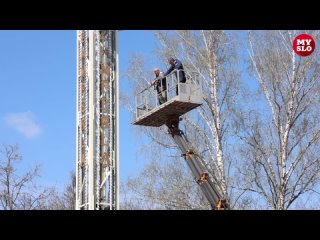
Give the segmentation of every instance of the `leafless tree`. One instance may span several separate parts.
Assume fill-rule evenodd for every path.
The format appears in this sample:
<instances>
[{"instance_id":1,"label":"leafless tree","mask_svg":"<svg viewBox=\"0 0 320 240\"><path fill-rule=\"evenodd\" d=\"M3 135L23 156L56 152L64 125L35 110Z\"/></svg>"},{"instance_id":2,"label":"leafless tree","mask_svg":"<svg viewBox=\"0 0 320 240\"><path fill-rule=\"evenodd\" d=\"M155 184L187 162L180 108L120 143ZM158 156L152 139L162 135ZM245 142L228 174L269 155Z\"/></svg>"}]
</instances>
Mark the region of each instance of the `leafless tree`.
<instances>
[{"instance_id":1,"label":"leafless tree","mask_svg":"<svg viewBox=\"0 0 320 240\"><path fill-rule=\"evenodd\" d=\"M238 118L238 124L244 128L237 133L243 141L243 145L241 149L243 158L246 164L241 170L242 178L246 183L241 187L250 191L261 199L265 204L265 208L280 209L289 209L295 201L303 195L307 198L314 193L319 182L320 171L319 144L320 135L319 92L319 78L320 74L319 55L319 50L307 57L298 57L292 49L292 44L295 36L299 35L302 31L254 31L249 33L249 53L251 60L251 70L259 85L258 91L264 97L259 101L255 102L255 107L246 109ZM320 38L319 31L307 31L317 42Z\"/></svg>"},{"instance_id":2,"label":"leafless tree","mask_svg":"<svg viewBox=\"0 0 320 240\"><path fill-rule=\"evenodd\" d=\"M51 188L42 187L35 184L35 180L39 175L40 168L39 165L36 166L32 169L24 173L17 169L17 165L22 161L22 157L19 153L19 149L18 145L4 145L0 151L0 209L7 210L17 210L21 209L26 210L40 209L42 207L45 200L50 194Z\"/></svg>"},{"instance_id":3,"label":"leafless tree","mask_svg":"<svg viewBox=\"0 0 320 240\"><path fill-rule=\"evenodd\" d=\"M185 168L185 164L179 157L173 156L168 159L163 159L163 163L159 165L159 161L154 161L147 163L147 164L138 176L130 177L121 187L121 195L122 199L121 204L121 209L131 210L142 209L158 209L173 210L178 209L182 210L195 209L211 209L208 203L204 198L200 190L195 183L193 177L188 173L189 169Z\"/></svg>"},{"instance_id":4,"label":"leafless tree","mask_svg":"<svg viewBox=\"0 0 320 240\"><path fill-rule=\"evenodd\" d=\"M70 173L70 179L68 183L65 186L62 192L58 191L56 188L52 188L52 190L46 201L43 205L43 209L50 210L75 210L76 196L76 179L75 172L73 171L71 172Z\"/></svg>"},{"instance_id":5,"label":"leafless tree","mask_svg":"<svg viewBox=\"0 0 320 240\"><path fill-rule=\"evenodd\" d=\"M66 209L70 210L74 210L75 209L76 201L76 176L74 171L73 170L70 174L70 181L66 186L63 194L66 204Z\"/></svg>"},{"instance_id":6,"label":"leafless tree","mask_svg":"<svg viewBox=\"0 0 320 240\"><path fill-rule=\"evenodd\" d=\"M231 202L239 197L237 192L233 190L234 196L230 196L230 187L234 179L228 177L231 172L232 158L229 149L232 141L230 135L232 116L231 112L235 111L234 106L237 96L240 83L238 74L235 67L237 63L236 38L231 33L227 34L223 31L157 31L155 34L159 41L159 46L156 51L157 55L162 62L162 69L165 70L168 57L175 57L181 60L186 71L192 71L196 72L201 76L204 104L197 109L197 114L191 113L186 115L182 123L182 127L188 135L188 138L195 144L194 148L201 157L206 160L210 172L212 177L217 180L217 185L222 195ZM152 72L153 67L139 55L133 55L127 74L134 91L141 90L149 82L153 79ZM174 150L176 156L180 153L168 136L166 128L155 129L146 127L139 127L139 131L148 136L151 141L148 149L161 149L163 157L167 158L169 154L165 151L170 151ZM163 177L157 180L168 183L167 188L175 192L171 195L178 195L183 193L189 186L189 182L182 179L179 181L180 186L174 189L170 188L170 181L166 181ZM192 205L188 202L188 198L184 198L179 206L188 206L192 209ZM157 166L161 169L166 168L161 162L150 167L149 171ZM185 172L185 168L178 168L177 171L188 174L190 172ZM134 109L133 105L127 104L130 110ZM171 175L167 175L168 180L175 177ZM207 204L196 207L207 208ZM149 182L150 187L155 186L154 183ZM154 194L160 194L156 190ZM193 179L189 174L188 178ZM128 99L132 99L132 94Z\"/></svg>"}]
</instances>

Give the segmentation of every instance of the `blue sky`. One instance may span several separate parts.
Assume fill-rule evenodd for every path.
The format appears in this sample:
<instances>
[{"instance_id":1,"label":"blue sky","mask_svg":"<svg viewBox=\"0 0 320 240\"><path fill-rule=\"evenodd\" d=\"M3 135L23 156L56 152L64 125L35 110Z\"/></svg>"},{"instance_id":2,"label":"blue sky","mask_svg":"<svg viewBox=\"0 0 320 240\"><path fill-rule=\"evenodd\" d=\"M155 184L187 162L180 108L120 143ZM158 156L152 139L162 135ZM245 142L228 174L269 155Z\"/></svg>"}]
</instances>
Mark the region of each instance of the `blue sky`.
<instances>
[{"instance_id":1,"label":"blue sky","mask_svg":"<svg viewBox=\"0 0 320 240\"><path fill-rule=\"evenodd\" d=\"M28 168L37 163L42 164L42 177L39 181L44 184L55 184L61 187L69 178L69 173L75 166L75 117L76 107L75 103L76 95L76 31L0 31L0 99L1 103L0 114L0 144L12 144L16 143L20 145L20 153L24 159L22 169Z\"/></svg>"},{"instance_id":2,"label":"blue sky","mask_svg":"<svg viewBox=\"0 0 320 240\"><path fill-rule=\"evenodd\" d=\"M1 104L0 113L0 144L20 144L20 153L24 159L20 166L22 171L33 166L37 163L42 165L41 177L39 183L49 185L55 185L60 188L69 180L69 172L75 168L76 148L76 44L76 31L0 31L0 100ZM135 138L130 114L125 110L121 108L120 117L120 158L120 177L125 180L128 175L137 173L143 165L138 153L139 146ZM119 64L121 73L127 66L129 52L151 53L154 46L154 39L152 31L124 31L119 33ZM121 77L120 84L121 91L130 91L126 79Z\"/></svg>"},{"instance_id":3,"label":"blue sky","mask_svg":"<svg viewBox=\"0 0 320 240\"><path fill-rule=\"evenodd\" d=\"M130 112L126 108L121 108L120 112L120 179L125 180L129 175L131 176L138 173L144 165L145 159L139 152L142 143L140 137L138 140L135 132L135 128L140 127L130 124L133 120ZM153 61L157 61L152 56L156 41L156 40L152 31L140 30L119 31L119 60L120 82L120 91L127 94L133 92L131 91L129 81L131 81L122 75L128 66L129 62L129 56L133 53L143 54Z\"/></svg>"}]
</instances>

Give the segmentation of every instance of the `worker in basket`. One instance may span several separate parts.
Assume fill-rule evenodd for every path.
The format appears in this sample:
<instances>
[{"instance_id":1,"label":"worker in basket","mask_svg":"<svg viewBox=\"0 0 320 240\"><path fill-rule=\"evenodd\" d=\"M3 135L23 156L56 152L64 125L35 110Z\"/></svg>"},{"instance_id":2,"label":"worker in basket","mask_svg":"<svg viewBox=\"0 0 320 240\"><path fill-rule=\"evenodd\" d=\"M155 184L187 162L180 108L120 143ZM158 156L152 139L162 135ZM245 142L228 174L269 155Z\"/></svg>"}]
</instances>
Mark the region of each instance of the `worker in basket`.
<instances>
[{"instance_id":1,"label":"worker in basket","mask_svg":"<svg viewBox=\"0 0 320 240\"><path fill-rule=\"evenodd\" d=\"M155 68L154 71L155 75L155 79L152 81L152 85L154 85L156 90L157 90L159 105L160 105L167 101L167 92L166 79L164 76L163 72L161 72L159 68Z\"/></svg>"},{"instance_id":2,"label":"worker in basket","mask_svg":"<svg viewBox=\"0 0 320 240\"><path fill-rule=\"evenodd\" d=\"M180 83L184 83L186 82L186 78L183 66L181 61L177 59L170 57L168 60L169 65L170 63L170 67L164 75L165 77L170 74L173 70L179 70L179 78L178 78ZM178 86L177 84L176 91L177 96L178 94ZM178 73L175 73L176 77L178 77L177 74Z\"/></svg>"}]
</instances>

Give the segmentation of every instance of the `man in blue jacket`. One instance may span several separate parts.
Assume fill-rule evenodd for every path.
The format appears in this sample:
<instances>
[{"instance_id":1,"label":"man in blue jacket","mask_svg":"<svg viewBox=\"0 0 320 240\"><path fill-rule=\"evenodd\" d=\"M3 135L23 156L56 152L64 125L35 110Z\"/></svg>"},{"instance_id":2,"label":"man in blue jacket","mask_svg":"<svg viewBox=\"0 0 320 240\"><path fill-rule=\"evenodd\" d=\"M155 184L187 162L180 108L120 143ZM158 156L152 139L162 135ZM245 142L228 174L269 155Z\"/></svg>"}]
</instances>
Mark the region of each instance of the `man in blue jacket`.
<instances>
[{"instance_id":1,"label":"man in blue jacket","mask_svg":"<svg viewBox=\"0 0 320 240\"><path fill-rule=\"evenodd\" d=\"M170 67L164 75L165 76L166 76L172 72L172 71L176 69L177 70L182 70L180 71L179 72L179 82L185 83L186 81L186 79L184 69L181 61L177 59L171 58L169 58L168 61L171 66Z\"/></svg>"},{"instance_id":2,"label":"man in blue jacket","mask_svg":"<svg viewBox=\"0 0 320 240\"><path fill-rule=\"evenodd\" d=\"M171 65L169 69L168 69L164 75L165 77L170 74L173 70L179 70L179 82L184 83L186 82L186 78L183 66L181 61L177 59L171 58L169 58L168 61L169 64ZM178 85L176 92L178 96ZM177 73L176 76L177 78Z\"/></svg>"}]
</instances>

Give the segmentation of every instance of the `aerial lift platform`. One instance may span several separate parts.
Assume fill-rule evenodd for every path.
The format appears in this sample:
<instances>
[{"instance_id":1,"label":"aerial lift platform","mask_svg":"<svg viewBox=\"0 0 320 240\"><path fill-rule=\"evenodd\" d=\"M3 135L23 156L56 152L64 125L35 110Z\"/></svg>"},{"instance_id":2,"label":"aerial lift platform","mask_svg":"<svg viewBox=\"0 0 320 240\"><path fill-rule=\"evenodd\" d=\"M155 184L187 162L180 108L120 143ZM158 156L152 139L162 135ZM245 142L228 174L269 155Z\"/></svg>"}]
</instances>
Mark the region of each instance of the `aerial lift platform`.
<instances>
[{"instance_id":1,"label":"aerial lift platform","mask_svg":"<svg viewBox=\"0 0 320 240\"><path fill-rule=\"evenodd\" d=\"M157 80L160 81L162 91L159 93L151 86L148 87L139 92L136 96L135 102L136 106L135 117L133 124L137 125L155 127L159 127L165 124L168 128L169 133L182 152L182 154L197 183L201 188L204 195L210 204L211 208L217 210L221 210L230 209L225 199L222 198L222 195L217 188L217 184L210 175L202 158L197 154L195 149L193 149L191 144L186 137L182 130L179 129L179 125L180 117L186 113L202 105L202 89L199 74L194 72L189 74L185 71L186 79L184 83L179 81L179 72L184 70L176 70L166 76L166 86L162 86L163 82L161 77ZM165 102L160 103L159 98L165 99Z\"/></svg>"}]
</instances>

